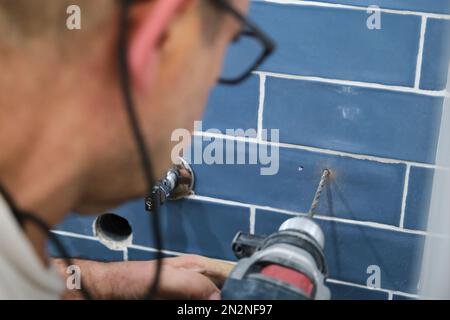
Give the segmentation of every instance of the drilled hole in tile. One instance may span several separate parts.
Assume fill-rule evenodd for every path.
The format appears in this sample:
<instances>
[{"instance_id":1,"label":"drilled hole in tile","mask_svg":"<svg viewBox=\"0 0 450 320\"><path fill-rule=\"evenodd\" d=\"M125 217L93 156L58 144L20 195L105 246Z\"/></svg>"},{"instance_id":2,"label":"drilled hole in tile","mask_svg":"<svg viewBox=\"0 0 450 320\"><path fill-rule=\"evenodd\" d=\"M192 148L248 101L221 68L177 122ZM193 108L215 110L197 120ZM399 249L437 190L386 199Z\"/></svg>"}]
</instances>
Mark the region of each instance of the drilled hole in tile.
<instances>
[{"instance_id":1,"label":"drilled hole in tile","mask_svg":"<svg viewBox=\"0 0 450 320\"><path fill-rule=\"evenodd\" d=\"M96 218L93 225L93 231L95 236L98 237L99 241L107 247L112 250L123 250L132 244L132 229L130 224L128 220L115 214L110 213L106 213L101 215Z\"/></svg>"}]
</instances>

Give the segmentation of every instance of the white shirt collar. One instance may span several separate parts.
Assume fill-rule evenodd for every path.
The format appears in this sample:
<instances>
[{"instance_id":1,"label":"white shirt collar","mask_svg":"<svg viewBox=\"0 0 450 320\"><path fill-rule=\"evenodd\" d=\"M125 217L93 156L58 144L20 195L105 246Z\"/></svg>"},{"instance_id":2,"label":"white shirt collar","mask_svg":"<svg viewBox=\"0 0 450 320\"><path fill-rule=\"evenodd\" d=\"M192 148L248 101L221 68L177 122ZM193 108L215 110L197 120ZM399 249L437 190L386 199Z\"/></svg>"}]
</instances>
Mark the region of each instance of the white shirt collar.
<instances>
[{"instance_id":1,"label":"white shirt collar","mask_svg":"<svg viewBox=\"0 0 450 320\"><path fill-rule=\"evenodd\" d=\"M59 299L64 291L64 282L56 270L54 266L47 268L40 261L29 240L22 231L3 196L0 193L0 299Z\"/></svg>"}]
</instances>

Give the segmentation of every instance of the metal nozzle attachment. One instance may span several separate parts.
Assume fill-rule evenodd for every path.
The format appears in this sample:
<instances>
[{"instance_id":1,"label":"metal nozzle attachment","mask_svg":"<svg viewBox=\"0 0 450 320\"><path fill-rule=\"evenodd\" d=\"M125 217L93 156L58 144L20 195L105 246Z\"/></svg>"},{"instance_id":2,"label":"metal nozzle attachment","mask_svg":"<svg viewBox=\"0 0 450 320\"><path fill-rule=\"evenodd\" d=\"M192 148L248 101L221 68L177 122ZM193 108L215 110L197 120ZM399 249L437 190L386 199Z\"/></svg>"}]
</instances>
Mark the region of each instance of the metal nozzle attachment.
<instances>
[{"instance_id":1,"label":"metal nozzle attachment","mask_svg":"<svg viewBox=\"0 0 450 320\"><path fill-rule=\"evenodd\" d=\"M165 177L161 180L153 187L152 194L157 201L159 201L159 205L164 203L167 200L178 200L193 193L194 182L195 180L193 171L189 164L183 158L179 158L180 163L175 165L167 172ZM146 211L153 211L155 204L150 195L145 200Z\"/></svg>"}]
</instances>

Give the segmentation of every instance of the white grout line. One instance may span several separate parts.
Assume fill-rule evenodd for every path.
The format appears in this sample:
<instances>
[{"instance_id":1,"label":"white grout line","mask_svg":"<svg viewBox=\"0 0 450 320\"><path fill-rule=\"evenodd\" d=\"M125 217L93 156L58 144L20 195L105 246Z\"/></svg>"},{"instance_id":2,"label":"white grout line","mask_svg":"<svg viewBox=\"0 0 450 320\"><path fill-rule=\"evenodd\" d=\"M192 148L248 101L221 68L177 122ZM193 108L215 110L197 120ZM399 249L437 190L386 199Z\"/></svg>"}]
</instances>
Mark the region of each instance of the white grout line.
<instances>
[{"instance_id":1,"label":"white grout line","mask_svg":"<svg viewBox=\"0 0 450 320\"><path fill-rule=\"evenodd\" d=\"M419 299L420 298L419 295L415 294L408 293L400 291L389 291L393 294L406 297L415 299Z\"/></svg>"},{"instance_id":2,"label":"white grout line","mask_svg":"<svg viewBox=\"0 0 450 320\"><path fill-rule=\"evenodd\" d=\"M370 288L364 285L351 282L344 281L330 278L329 278L325 281L332 283L344 285L355 287L359 288L372 290L379 291L387 292L388 290L389 289L374 288Z\"/></svg>"},{"instance_id":3,"label":"white grout line","mask_svg":"<svg viewBox=\"0 0 450 320\"><path fill-rule=\"evenodd\" d=\"M124 248L123 251L123 261L128 261L129 259L128 252L128 248Z\"/></svg>"},{"instance_id":4,"label":"white grout line","mask_svg":"<svg viewBox=\"0 0 450 320\"><path fill-rule=\"evenodd\" d=\"M57 234L62 236L66 236L81 239L95 241L100 242L98 238L94 236L89 236L77 233L65 231L57 230L52 230L52 233Z\"/></svg>"},{"instance_id":5,"label":"white grout line","mask_svg":"<svg viewBox=\"0 0 450 320\"><path fill-rule=\"evenodd\" d=\"M393 231L403 233L420 235L425 236L427 235L427 232L419 230L415 230L402 228L395 226L369 221L363 221L347 219L335 217L324 216L319 214L315 215L315 219L326 221L330 221L363 226L384 230ZM272 211L278 213L285 214L291 216L307 215L306 213L276 208L267 206L263 206L230 200L228 200L198 195L193 195L186 198L196 200L214 203L251 208L262 210Z\"/></svg>"},{"instance_id":6,"label":"white grout line","mask_svg":"<svg viewBox=\"0 0 450 320\"><path fill-rule=\"evenodd\" d=\"M409 164L407 164L406 169L404 182L404 186L402 200L401 214L400 216L399 227L403 229L404 227L404 223L406 207L408 194L409 183L411 167Z\"/></svg>"},{"instance_id":7,"label":"white grout line","mask_svg":"<svg viewBox=\"0 0 450 320\"><path fill-rule=\"evenodd\" d=\"M203 132L195 131L194 136L214 138L238 141L242 142L253 143L277 147L301 150L343 157L347 157L356 159L361 160L366 160L383 163L392 164L407 164L419 167L426 168L446 170L449 170L449 168L442 167L435 165L425 163L394 159L368 155L345 152L328 149L283 143L268 141L259 141L255 138L238 136L232 136L228 135L209 132Z\"/></svg>"},{"instance_id":8,"label":"white grout line","mask_svg":"<svg viewBox=\"0 0 450 320\"><path fill-rule=\"evenodd\" d=\"M422 69L423 58L424 48L425 39L427 24L427 17L423 16L421 20L421 27L419 45L416 68L415 89L420 90L420 86Z\"/></svg>"},{"instance_id":9,"label":"white grout line","mask_svg":"<svg viewBox=\"0 0 450 320\"><path fill-rule=\"evenodd\" d=\"M128 248L144 251L156 253L157 251L157 249L150 247L139 245L133 244L128 247ZM167 255L180 256L184 254L185 253L175 251L165 250L161 250L162 253Z\"/></svg>"},{"instance_id":10,"label":"white grout line","mask_svg":"<svg viewBox=\"0 0 450 320\"><path fill-rule=\"evenodd\" d=\"M391 300L394 294L412 298L418 298L418 295L414 294L412 294L400 291L386 289L380 288L370 288L366 286L360 284L334 279L329 278L325 281L332 283L348 286L360 288L369 290L373 290L388 293L388 299Z\"/></svg>"},{"instance_id":11,"label":"white grout line","mask_svg":"<svg viewBox=\"0 0 450 320\"><path fill-rule=\"evenodd\" d=\"M383 90L417 94L435 97L450 97L450 93L446 90L434 91L436 90L425 90L413 87L397 86L392 85L388 85L377 83L348 80L318 77L319 76L306 76L282 73L262 71L255 71L252 73L259 75L264 75L267 77L280 78L285 79L318 82L348 86L352 86L366 88Z\"/></svg>"},{"instance_id":12,"label":"white grout line","mask_svg":"<svg viewBox=\"0 0 450 320\"><path fill-rule=\"evenodd\" d=\"M367 11L367 6L361 5L350 5L330 3L322 2L318 1L296 0L252 0L258 2L268 2L282 4L291 4L303 6L328 7L332 8L345 9L349 9L361 11ZM388 13L402 15L411 15L423 17L424 16L428 18L443 19L450 20L450 14L441 14L437 13L423 12L409 10L393 9L381 8L376 10L384 13Z\"/></svg>"},{"instance_id":13,"label":"white grout line","mask_svg":"<svg viewBox=\"0 0 450 320\"><path fill-rule=\"evenodd\" d=\"M221 134L213 132L198 131L194 131L193 134L194 136L205 137L215 138L233 140L243 142L254 143L258 143L258 139L246 136L232 136L224 134Z\"/></svg>"},{"instance_id":14,"label":"white grout line","mask_svg":"<svg viewBox=\"0 0 450 320\"><path fill-rule=\"evenodd\" d=\"M80 239L98 242L101 243L97 237L93 236L89 236L77 233L58 230L52 230L52 233L64 236ZM133 244L129 246L124 250L124 260L129 258L128 257L128 249L135 249L145 251L156 252L157 250L153 248ZM183 253L172 251L167 250L163 250L161 251L165 254L172 255L182 255ZM127 251L125 254L125 250Z\"/></svg>"},{"instance_id":15,"label":"white grout line","mask_svg":"<svg viewBox=\"0 0 450 320\"><path fill-rule=\"evenodd\" d=\"M256 212L256 208L253 206L251 206L250 209L250 225L249 230L250 234L255 234L255 224Z\"/></svg>"},{"instance_id":16,"label":"white grout line","mask_svg":"<svg viewBox=\"0 0 450 320\"><path fill-rule=\"evenodd\" d=\"M259 90L259 100L257 126L257 140L260 141L262 140L263 120L264 107L265 95L265 88L266 76L263 74L259 74L260 83Z\"/></svg>"}]
</instances>

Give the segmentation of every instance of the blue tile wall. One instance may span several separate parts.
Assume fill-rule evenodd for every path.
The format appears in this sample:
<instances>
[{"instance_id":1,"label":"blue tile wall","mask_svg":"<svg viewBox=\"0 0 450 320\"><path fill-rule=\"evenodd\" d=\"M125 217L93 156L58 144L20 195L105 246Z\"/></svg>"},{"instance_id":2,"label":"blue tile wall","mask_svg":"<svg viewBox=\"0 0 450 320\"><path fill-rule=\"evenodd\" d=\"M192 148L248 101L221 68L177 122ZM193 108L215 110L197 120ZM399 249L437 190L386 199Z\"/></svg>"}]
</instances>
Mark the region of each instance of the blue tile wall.
<instances>
[{"instance_id":1,"label":"blue tile wall","mask_svg":"<svg viewBox=\"0 0 450 320\"><path fill-rule=\"evenodd\" d=\"M450 36L450 20L429 19L427 23L427 29L424 46L424 50L423 63L420 87L423 89L434 90L442 90L446 88L447 80L447 71L449 67L450 53L450 46L449 42Z\"/></svg>"},{"instance_id":2,"label":"blue tile wall","mask_svg":"<svg viewBox=\"0 0 450 320\"><path fill-rule=\"evenodd\" d=\"M329 216L398 225L400 216L405 168L404 164L390 164L375 162L294 149L279 148L279 172L275 175L260 176L261 165L192 165L196 176L196 192L202 195L253 204L300 212L307 212L314 196L321 173L326 168L333 168L333 182L328 186L329 198L332 203L331 209L327 202L326 196L322 198L318 209L318 213ZM248 143L245 148L247 152L252 147Z\"/></svg>"},{"instance_id":3,"label":"blue tile wall","mask_svg":"<svg viewBox=\"0 0 450 320\"><path fill-rule=\"evenodd\" d=\"M414 84L421 21L420 17L408 15L383 14L383 26L381 30L368 30L366 23L369 16L365 11L330 8L289 5L280 5L272 3L255 2L251 10L251 16L276 40L278 45L276 53L259 69L266 71L300 75L342 79L406 86Z\"/></svg>"},{"instance_id":4,"label":"blue tile wall","mask_svg":"<svg viewBox=\"0 0 450 320\"><path fill-rule=\"evenodd\" d=\"M261 165L219 165L193 164L196 177L196 198L170 203L162 208L161 220L166 256L182 253L195 253L226 260L235 260L230 247L236 231L251 231L267 234L275 231L283 221L291 216L285 213L302 213L309 209L322 170L329 167L333 173L331 181L326 187L319 204L317 220L326 235L326 255L330 271L329 285L334 299L405 299L416 293L430 200L443 97L450 51L446 45L450 27L450 0L321 0L319 5L252 1L250 16L277 42L277 51L246 82L234 87L219 86L212 91L203 119L203 130L213 128L225 133L226 129L258 129L259 123L263 128L280 129L279 172L271 176L260 176ZM155 258L151 216L144 211L142 198L111 211L126 218L133 228L133 246L127 249L129 260L149 260ZM123 252L109 250L98 241L67 236L60 236L72 256L105 261L123 260ZM72 214L57 229L91 237L94 217L84 217ZM369 16L363 6L375 5L395 11L381 13L382 30L367 30L366 22ZM381 269L381 290L365 289L368 265L378 265ZM253 134L246 148L259 145L257 137ZM357 8L337 8L334 4L353 5ZM420 33L425 20L427 29L422 40ZM50 252L57 256L54 246L49 246Z\"/></svg>"},{"instance_id":5,"label":"blue tile wall","mask_svg":"<svg viewBox=\"0 0 450 320\"><path fill-rule=\"evenodd\" d=\"M390 158L430 163L434 163L439 131L439 126L442 112L443 98L399 92L305 81L295 81L269 77L266 81L266 87L264 111L264 129L280 128L280 142L311 146L362 154L366 154Z\"/></svg>"},{"instance_id":6,"label":"blue tile wall","mask_svg":"<svg viewBox=\"0 0 450 320\"><path fill-rule=\"evenodd\" d=\"M245 130L252 129L256 132L257 124L257 118L259 102L259 77L252 76L242 84L235 87L222 85L215 88L211 94L205 111L203 117L203 130L207 130L213 128L221 131L224 135L227 129L241 129ZM256 135L250 135L252 138ZM253 92L250 96L249 92Z\"/></svg>"}]
</instances>

